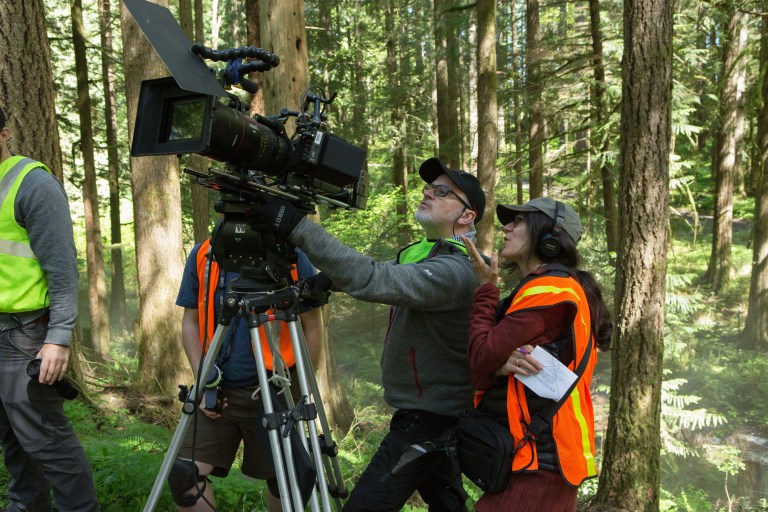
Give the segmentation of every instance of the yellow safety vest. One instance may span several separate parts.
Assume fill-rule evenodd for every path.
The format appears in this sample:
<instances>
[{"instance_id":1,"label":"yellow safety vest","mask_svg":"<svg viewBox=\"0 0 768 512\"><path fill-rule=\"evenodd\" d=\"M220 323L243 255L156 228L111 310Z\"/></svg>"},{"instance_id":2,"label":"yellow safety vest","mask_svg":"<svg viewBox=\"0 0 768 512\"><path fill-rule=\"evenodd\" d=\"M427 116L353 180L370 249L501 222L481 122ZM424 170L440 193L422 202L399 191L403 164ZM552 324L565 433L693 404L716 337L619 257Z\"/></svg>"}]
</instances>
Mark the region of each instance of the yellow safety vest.
<instances>
[{"instance_id":1,"label":"yellow safety vest","mask_svg":"<svg viewBox=\"0 0 768 512\"><path fill-rule=\"evenodd\" d=\"M49 172L51 171L41 163L22 156L13 156L0 163L0 313L17 313L36 310L49 306L48 283L38 259L32 250L27 231L16 222L14 211L15 200L22 180L32 169L41 168Z\"/></svg>"}]
</instances>

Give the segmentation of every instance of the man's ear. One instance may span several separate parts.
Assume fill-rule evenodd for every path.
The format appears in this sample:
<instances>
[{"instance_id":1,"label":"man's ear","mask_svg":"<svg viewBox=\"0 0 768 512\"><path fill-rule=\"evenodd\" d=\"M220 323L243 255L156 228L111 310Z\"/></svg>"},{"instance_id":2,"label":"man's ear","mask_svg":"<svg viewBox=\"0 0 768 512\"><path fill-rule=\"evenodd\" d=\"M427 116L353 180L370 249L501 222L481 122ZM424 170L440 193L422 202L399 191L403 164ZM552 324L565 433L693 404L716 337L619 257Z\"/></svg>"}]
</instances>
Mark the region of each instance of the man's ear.
<instances>
[{"instance_id":1,"label":"man's ear","mask_svg":"<svg viewBox=\"0 0 768 512\"><path fill-rule=\"evenodd\" d=\"M474 222L477 215L475 211L468 209L470 208L465 208L461 215L457 220L457 223L461 225L470 225Z\"/></svg>"}]
</instances>

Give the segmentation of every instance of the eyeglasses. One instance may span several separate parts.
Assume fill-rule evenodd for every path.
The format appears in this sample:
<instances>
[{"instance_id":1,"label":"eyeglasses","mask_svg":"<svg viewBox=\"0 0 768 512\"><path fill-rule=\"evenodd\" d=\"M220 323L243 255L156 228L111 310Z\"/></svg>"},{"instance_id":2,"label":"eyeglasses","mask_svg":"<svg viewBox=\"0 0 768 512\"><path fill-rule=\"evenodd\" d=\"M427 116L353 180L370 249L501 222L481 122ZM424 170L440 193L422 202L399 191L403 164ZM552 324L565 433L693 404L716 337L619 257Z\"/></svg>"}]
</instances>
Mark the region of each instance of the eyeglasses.
<instances>
[{"instance_id":1,"label":"eyeglasses","mask_svg":"<svg viewBox=\"0 0 768 512\"><path fill-rule=\"evenodd\" d=\"M465 207L472 211L475 211L475 209L464 201L460 196L449 187L445 185L439 184L436 185L431 183L427 183L423 188L422 192L425 193L429 190L432 190L435 196L440 197L445 197L451 194L457 198Z\"/></svg>"},{"instance_id":2,"label":"eyeglasses","mask_svg":"<svg viewBox=\"0 0 768 512\"><path fill-rule=\"evenodd\" d=\"M518 214L509 222L514 226L512 227L517 227L520 223L524 221L525 217L523 214Z\"/></svg>"}]
</instances>

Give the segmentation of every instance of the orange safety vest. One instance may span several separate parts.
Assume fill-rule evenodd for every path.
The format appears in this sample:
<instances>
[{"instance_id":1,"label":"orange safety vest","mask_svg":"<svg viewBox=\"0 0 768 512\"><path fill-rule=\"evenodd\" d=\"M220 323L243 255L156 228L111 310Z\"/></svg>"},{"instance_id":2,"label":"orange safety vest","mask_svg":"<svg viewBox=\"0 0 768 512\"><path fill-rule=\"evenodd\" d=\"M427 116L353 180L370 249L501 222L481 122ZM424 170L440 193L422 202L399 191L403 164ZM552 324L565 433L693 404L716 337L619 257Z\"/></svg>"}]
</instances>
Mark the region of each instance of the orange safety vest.
<instances>
[{"instance_id":1,"label":"orange safety vest","mask_svg":"<svg viewBox=\"0 0 768 512\"><path fill-rule=\"evenodd\" d=\"M586 479L597 475L595 460L593 405L589 388L597 358L595 344L592 342L592 352L585 369L568 398L554 416L551 426L561 473L570 484L578 486ZM569 369L574 370L586 353L591 332L591 321L588 303L581 285L571 277L545 275L529 281L517 291L507 311L507 315L519 311L550 307L558 304L571 303L577 308L573 322L571 336L575 343L575 360L569 364ZM507 407L509 423L515 446L519 446L512 461L512 471L525 472L538 470L538 459L535 442L521 442L525 437L524 426L530 423L531 417L522 383L510 375L507 394Z\"/></svg>"},{"instance_id":2,"label":"orange safety vest","mask_svg":"<svg viewBox=\"0 0 768 512\"><path fill-rule=\"evenodd\" d=\"M198 251L196 261L197 273L199 282L198 303L199 326L201 344L205 344L206 352L212 338L217 324L214 311L215 297L219 276L219 265L214 261L210 262L209 272L206 277L206 268L209 262L208 257L210 245L210 240L206 240L201 245ZM290 331L286 322L280 321L277 325L279 332L279 348L281 356L288 368L294 366L295 360ZM265 366L267 370L273 370L273 357L263 325L258 328ZM205 304L205 295L206 283L214 283L209 288L208 306L206 311ZM294 282L298 280L297 267L294 263L291 273ZM208 321L208 332L206 337L205 328L206 312Z\"/></svg>"}]
</instances>

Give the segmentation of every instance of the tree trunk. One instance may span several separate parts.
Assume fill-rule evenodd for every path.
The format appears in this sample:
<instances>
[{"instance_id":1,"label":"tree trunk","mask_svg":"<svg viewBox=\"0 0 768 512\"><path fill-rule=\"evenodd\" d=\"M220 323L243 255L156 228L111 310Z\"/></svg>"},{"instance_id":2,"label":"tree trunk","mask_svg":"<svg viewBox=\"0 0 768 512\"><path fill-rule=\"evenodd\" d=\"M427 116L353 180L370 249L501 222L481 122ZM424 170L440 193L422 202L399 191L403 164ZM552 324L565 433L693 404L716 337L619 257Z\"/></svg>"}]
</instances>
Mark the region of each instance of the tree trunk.
<instances>
[{"instance_id":1,"label":"tree trunk","mask_svg":"<svg viewBox=\"0 0 768 512\"><path fill-rule=\"evenodd\" d=\"M352 99L352 112L351 141L367 151L369 144L369 132L366 126L366 115L369 97L365 85L365 81L364 52L360 51L355 53L352 65L352 83L350 84ZM362 40L364 29L365 18L356 15L353 19L353 27L351 31L354 40L350 42L350 46ZM360 11L360 0L355 0L355 13ZM368 173L368 159L366 159L364 172Z\"/></svg>"},{"instance_id":2,"label":"tree trunk","mask_svg":"<svg viewBox=\"0 0 768 512\"><path fill-rule=\"evenodd\" d=\"M268 112L278 112L283 107L293 110L299 110L299 104L308 82L308 63L304 12L302 0L259 0L260 30L264 49L280 57L280 65L264 75L265 88L264 93L265 107ZM319 388L329 423L345 430L351 425L353 414L341 385L333 345L328 343L328 313L324 310L321 346L321 360L317 362L316 374ZM319 221L319 216L314 216L313 221Z\"/></svg>"},{"instance_id":3,"label":"tree trunk","mask_svg":"<svg viewBox=\"0 0 768 512\"><path fill-rule=\"evenodd\" d=\"M139 308L136 335L138 343L138 385L145 392L175 396L177 383L189 381L190 376L189 365L181 347L181 308L174 305L184 267L184 257L182 245L180 188L178 163L175 156L131 158L131 180L134 204L134 220ZM167 71L125 7L121 3L121 12L129 135L133 133L141 80L169 75ZM167 8L167 1L157 1L161 5Z\"/></svg>"},{"instance_id":4,"label":"tree trunk","mask_svg":"<svg viewBox=\"0 0 768 512\"><path fill-rule=\"evenodd\" d=\"M107 289L103 255L103 244L100 224L99 199L97 190L92 123L91 119L92 111L89 87L86 51L86 37L83 21L82 4L81 0L71 0L71 15L77 86L77 105L80 123L80 149L82 154L84 178L82 183L86 237L86 257L88 281L88 302L90 317L90 346L101 356L109 353L110 338L108 318Z\"/></svg>"},{"instance_id":5,"label":"tree trunk","mask_svg":"<svg viewBox=\"0 0 768 512\"><path fill-rule=\"evenodd\" d=\"M755 211L753 225L753 253L748 312L745 324L745 338L757 351L766 352L768 348L768 78L765 73L768 63L768 17L763 17L761 27L760 65L761 73L760 91L762 101L757 120L757 140L759 152L759 160L754 177L755 187ZM763 0L763 9L768 9L768 0Z\"/></svg>"},{"instance_id":6,"label":"tree trunk","mask_svg":"<svg viewBox=\"0 0 768 512\"><path fill-rule=\"evenodd\" d=\"M543 113L541 63L541 33L539 17L539 0L526 0L526 85L528 105L529 131L529 186L530 198L542 197L544 193L544 158L543 147L545 136L545 122Z\"/></svg>"},{"instance_id":7,"label":"tree trunk","mask_svg":"<svg viewBox=\"0 0 768 512\"><path fill-rule=\"evenodd\" d=\"M111 7L110 0L99 0L100 25L102 78L104 101L104 109L107 149L110 216L111 268L111 292L109 302L109 319L110 327L118 331L123 330L126 326L126 306L121 227L119 183L120 165L120 160L117 137L117 121L115 79L113 60L112 29Z\"/></svg>"},{"instance_id":8,"label":"tree trunk","mask_svg":"<svg viewBox=\"0 0 768 512\"><path fill-rule=\"evenodd\" d=\"M711 283L715 292L720 292L731 279L732 271L732 261L731 256L732 240L734 176L740 163L739 154L743 140L743 118L740 112L740 97L739 70L743 65L740 58L746 40L741 38L741 29L745 15L735 5L731 5L723 50L723 68L719 102L721 106L719 132L717 139L717 166L712 248L709 264L704 280Z\"/></svg>"},{"instance_id":9,"label":"tree trunk","mask_svg":"<svg viewBox=\"0 0 768 512\"><path fill-rule=\"evenodd\" d=\"M8 145L12 151L46 164L59 180L63 182L62 161L55 112L55 98L51 67L51 56L45 24L44 4L42 0L30 0L14 2L0 1L0 95L7 118L7 124L14 135ZM25 80L26 76L34 79Z\"/></svg>"},{"instance_id":10,"label":"tree trunk","mask_svg":"<svg viewBox=\"0 0 768 512\"><path fill-rule=\"evenodd\" d=\"M671 92L673 4L666 0L627 0L624 4L624 49L622 73L622 95L620 156L621 166L619 216L620 232L616 286L617 319L612 364L610 408L602 469L597 493L591 510L659 511L660 482L660 429L664 307L666 268L669 151L671 135Z\"/></svg>"},{"instance_id":11,"label":"tree trunk","mask_svg":"<svg viewBox=\"0 0 768 512\"><path fill-rule=\"evenodd\" d=\"M210 237L210 204L208 187L193 184L191 188L193 232L194 243L201 243ZM179 0L179 23L189 39L193 41L198 41L202 39L201 34L196 34L193 13L194 9L191 0ZM206 173L211 160L199 155L191 154L187 156L186 166L195 171Z\"/></svg>"},{"instance_id":12,"label":"tree trunk","mask_svg":"<svg viewBox=\"0 0 768 512\"><path fill-rule=\"evenodd\" d=\"M196 42L206 43L205 42L204 15L203 0L194 0L194 24L195 30L194 30Z\"/></svg>"},{"instance_id":13,"label":"tree trunk","mask_svg":"<svg viewBox=\"0 0 768 512\"><path fill-rule=\"evenodd\" d=\"M604 128L606 108L605 103L605 91L607 87L604 68L599 0L589 0L589 6L593 56L592 61L595 81L593 97L594 101L594 127L592 131L596 140L591 144L591 148L600 148L599 153L595 155L599 163L602 185L606 240L608 251L617 251L618 229L616 215L614 181L608 162L607 154L609 147L609 137Z\"/></svg>"},{"instance_id":14,"label":"tree trunk","mask_svg":"<svg viewBox=\"0 0 768 512\"><path fill-rule=\"evenodd\" d=\"M460 147L460 136L456 130L459 125L457 113L458 103L458 82L455 78L458 57L456 49L457 38L455 16L452 10L455 4L455 0L434 0L435 59L436 87L437 97L436 102L438 142L438 156L442 162L451 168L458 168L461 163L459 151Z\"/></svg>"},{"instance_id":15,"label":"tree trunk","mask_svg":"<svg viewBox=\"0 0 768 512\"><path fill-rule=\"evenodd\" d=\"M402 87L400 81L401 75L399 49L399 23L400 17L396 0L389 0L386 5L385 19L386 45L387 55L386 59L388 88L388 94L391 107L390 117L391 127L394 132L393 136L390 140L390 150L392 154L392 184L401 191L396 208L398 223L398 245L403 247L409 243L410 235L406 218L408 211L407 199L408 187L408 182L404 143L405 139L405 110Z\"/></svg>"},{"instance_id":16,"label":"tree trunk","mask_svg":"<svg viewBox=\"0 0 768 512\"><path fill-rule=\"evenodd\" d=\"M461 142L462 169L470 172L477 173L479 145L479 121L479 70L480 66L477 49L480 37L478 23L479 11L476 16L469 17L469 25L466 30L468 35L468 62L462 62L466 54L461 52L459 69L467 69L467 78L457 77L458 83L462 83L461 90L467 92L462 95L466 98L461 104L467 106L460 111L461 128L459 137ZM495 61L495 25L493 31L493 47ZM475 10L479 9L479 4Z\"/></svg>"},{"instance_id":17,"label":"tree trunk","mask_svg":"<svg viewBox=\"0 0 768 512\"><path fill-rule=\"evenodd\" d=\"M515 132L515 151L514 155L515 159L513 167L515 171L516 195L518 204L524 204L523 181L523 174L524 176L522 161L523 153L522 149L523 139L523 134L521 104L521 97L522 83L520 75L520 53L518 39L518 24L514 21L516 18L516 0L512 5L512 32L511 36L512 52L513 93Z\"/></svg>"},{"instance_id":18,"label":"tree trunk","mask_svg":"<svg viewBox=\"0 0 768 512\"><path fill-rule=\"evenodd\" d=\"M247 44L258 48L262 47L260 31L260 22L258 6L258 0L246 0L245 4L246 14L246 30ZM254 72L249 75L249 79L260 85L259 89L256 93L251 95L250 106L250 114L257 113L263 115L269 115L274 114L265 112L264 105L264 95L261 77L261 73Z\"/></svg>"},{"instance_id":19,"label":"tree trunk","mask_svg":"<svg viewBox=\"0 0 768 512\"><path fill-rule=\"evenodd\" d=\"M494 213L495 205L496 163L497 153L497 112L496 45L496 0L478 0L477 9L477 48L478 80L477 92L478 106L478 155L477 176L486 195L486 207L483 218L478 227L478 248L488 255L493 249L495 217Z\"/></svg>"}]
</instances>

